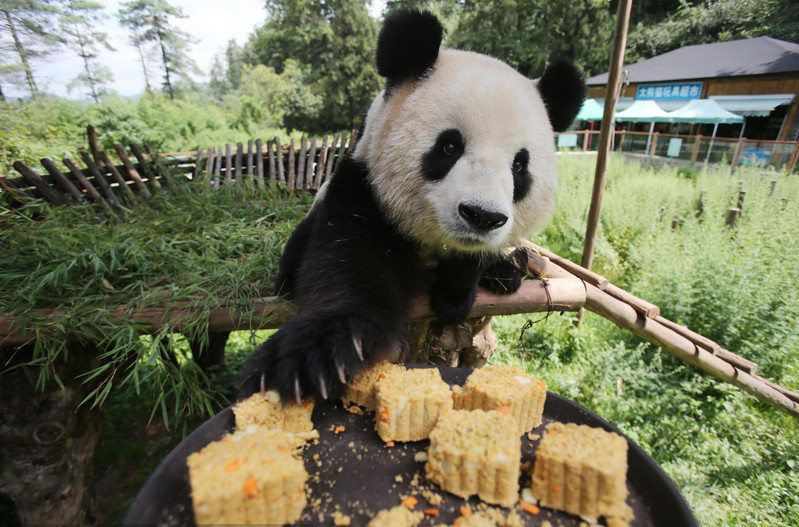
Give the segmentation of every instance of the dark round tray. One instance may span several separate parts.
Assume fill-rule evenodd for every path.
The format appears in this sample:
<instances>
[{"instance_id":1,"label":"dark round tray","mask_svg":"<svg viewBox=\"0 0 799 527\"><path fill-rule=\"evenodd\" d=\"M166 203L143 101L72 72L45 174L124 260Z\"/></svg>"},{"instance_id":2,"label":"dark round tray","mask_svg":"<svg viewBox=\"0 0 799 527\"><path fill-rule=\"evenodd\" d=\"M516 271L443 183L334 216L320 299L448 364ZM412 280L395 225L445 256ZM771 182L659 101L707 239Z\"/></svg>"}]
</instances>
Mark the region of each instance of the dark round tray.
<instances>
[{"instance_id":1,"label":"dark round tray","mask_svg":"<svg viewBox=\"0 0 799 527\"><path fill-rule=\"evenodd\" d=\"M347 412L340 403L316 403L312 419L321 437L302 452L308 474L309 504L297 525L333 525L332 516L335 511L350 516L352 526L365 525L377 511L399 505L402 498L413 494L418 500L417 510L433 507L422 496L422 490L427 489L441 496L443 501L435 506L441 512L437 518L426 518L421 525L450 524L459 516L459 508L467 502L474 508L481 502L474 497L468 500L449 494L424 479L424 463L414 461L414 454L427 449L428 441L396 443L394 447L387 447L374 430L373 414L355 415ZM234 428L234 416L231 408L227 408L199 427L185 439L165 458L140 491L123 524L194 525L186 458L210 442L220 439ZM629 446L627 483L629 492L627 503L632 507L635 517L631 525L665 527L696 526L697 522L678 489L657 464L636 444L627 437ZM533 430L533 438L541 434L548 423L555 421L584 424L615 432L625 437L617 428L590 411L556 394L548 392L542 425ZM581 518L543 507L538 515L519 512L526 525L538 525L544 520L563 526L580 525ZM440 367L442 378L451 385L462 385L471 370ZM537 439L531 441L526 433L522 438L522 462L534 462ZM522 484L529 485L529 475L522 475ZM336 433L334 428L345 426L344 432Z\"/></svg>"}]
</instances>

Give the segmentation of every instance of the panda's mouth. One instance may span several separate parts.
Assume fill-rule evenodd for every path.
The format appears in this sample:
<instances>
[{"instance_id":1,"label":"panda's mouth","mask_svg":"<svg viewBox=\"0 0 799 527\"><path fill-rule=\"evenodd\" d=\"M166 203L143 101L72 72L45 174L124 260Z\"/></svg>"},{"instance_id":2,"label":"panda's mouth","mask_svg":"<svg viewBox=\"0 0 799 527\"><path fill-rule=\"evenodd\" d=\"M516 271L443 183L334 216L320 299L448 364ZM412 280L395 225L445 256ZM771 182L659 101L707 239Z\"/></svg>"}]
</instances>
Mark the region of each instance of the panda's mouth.
<instances>
[{"instance_id":1,"label":"panda's mouth","mask_svg":"<svg viewBox=\"0 0 799 527\"><path fill-rule=\"evenodd\" d=\"M480 251L488 249L492 249L497 246L498 241L496 236L491 233L479 232L464 229L457 232L450 232L448 237L452 241L447 244L455 248L468 251Z\"/></svg>"}]
</instances>

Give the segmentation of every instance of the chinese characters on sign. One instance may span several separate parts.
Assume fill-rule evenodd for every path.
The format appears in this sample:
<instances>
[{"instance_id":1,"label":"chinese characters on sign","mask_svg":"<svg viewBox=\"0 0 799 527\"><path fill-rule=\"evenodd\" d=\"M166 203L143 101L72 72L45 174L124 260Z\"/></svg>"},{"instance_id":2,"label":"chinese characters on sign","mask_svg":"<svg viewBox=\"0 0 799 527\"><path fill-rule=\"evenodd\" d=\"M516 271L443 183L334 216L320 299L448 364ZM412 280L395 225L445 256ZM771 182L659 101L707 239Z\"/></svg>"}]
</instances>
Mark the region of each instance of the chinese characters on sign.
<instances>
[{"instance_id":1,"label":"chinese characters on sign","mask_svg":"<svg viewBox=\"0 0 799 527\"><path fill-rule=\"evenodd\" d=\"M692 82L688 83L661 84L655 85L642 85L638 86L636 94L636 99L647 99L651 100L662 99L696 99L700 97L702 88L702 82Z\"/></svg>"}]
</instances>

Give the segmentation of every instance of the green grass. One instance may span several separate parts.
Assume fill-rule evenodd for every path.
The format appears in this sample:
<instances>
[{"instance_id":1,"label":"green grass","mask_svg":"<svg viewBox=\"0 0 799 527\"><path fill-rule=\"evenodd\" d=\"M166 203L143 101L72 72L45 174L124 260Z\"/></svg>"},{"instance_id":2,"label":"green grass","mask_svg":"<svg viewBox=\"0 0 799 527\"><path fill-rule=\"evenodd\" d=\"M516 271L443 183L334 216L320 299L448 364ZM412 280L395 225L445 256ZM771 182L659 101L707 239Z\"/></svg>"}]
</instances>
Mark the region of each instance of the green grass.
<instances>
[{"instance_id":1,"label":"green grass","mask_svg":"<svg viewBox=\"0 0 799 527\"><path fill-rule=\"evenodd\" d=\"M27 328L38 333L32 358L24 361L13 356L0 365L0 373L25 365L37 367L39 387L52 380L62 382L49 366L68 353L66 334L97 345L99 353L96 369L87 373L84 380L90 388L85 404L101 405L114 388L128 390L136 397L148 398L142 393L151 389L158 393L153 411L159 411L166 421L210 414L226 400L194 362L187 346L171 346L178 337L173 322L167 321L156 328L155 335L142 337L130 312L146 307L188 301L199 315L179 331L186 337L202 336L207 329L208 314L222 305L230 305L245 313L257 307L257 299L272 293L274 273L285 241L310 204L309 197L298 198L273 192L236 188L213 191L196 184L175 185L129 208L121 224L96 215L89 206L49 207L45 205L20 209L0 209L0 252L4 255L0 275L0 316L20 316ZM64 314L52 320L34 309L62 309ZM111 309L123 305L125 314ZM171 360L175 350L179 360Z\"/></svg>"}]
</instances>

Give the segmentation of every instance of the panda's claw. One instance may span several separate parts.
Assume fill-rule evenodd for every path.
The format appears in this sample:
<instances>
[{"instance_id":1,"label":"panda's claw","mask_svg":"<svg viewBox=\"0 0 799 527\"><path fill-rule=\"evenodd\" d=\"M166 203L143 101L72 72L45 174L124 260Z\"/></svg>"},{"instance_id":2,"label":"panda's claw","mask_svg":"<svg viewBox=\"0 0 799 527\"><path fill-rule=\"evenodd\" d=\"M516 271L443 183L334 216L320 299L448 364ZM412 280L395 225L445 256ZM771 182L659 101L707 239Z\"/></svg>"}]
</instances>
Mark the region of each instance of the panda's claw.
<instances>
[{"instance_id":1,"label":"panda's claw","mask_svg":"<svg viewBox=\"0 0 799 527\"><path fill-rule=\"evenodd\" d=\"M319 388L320 394L324 400L328 400L328 394L326 384L326 382L323 375L321 373L319 376Z\"/></svg>"},{"instance_id":2,"label":"panda's claw","mask_svg":"<svg viewBox=\"0 0 799 527\"><path fill-rule=\"evenodd\" d=\"M338 376L338 378L342 384L347 384L347 380L346 375L344 368L344 367L337 359L335 362L336 371Z\"/></svg>"},{"instance_id":3,"label":"panda's claw","mask_svg":"<svg viewBox=\"0 0 799 527\"><path fill-rule=\"evenodd\" d=\"M353 334L352 337L352 341L354 349L360 361L363 362L365 361L362 348L362 340L360 336Z\"/></svg>"},{"instance_id":4,"label":"panda's claw","mask_svg":"<svg viewBox=\"0 0 799 527\"><path fill-rule=\"evenodd\" d=\"M263 394L266 392L265 385L265 372L263 372L260 377L260 393Z\"/></svg>"},{"instance_id":5,"label":"panda's claw","mask_svg":"<svg viewBox=\"0 0 799 527\"><path fill-rule=\"evenodd\" d=\"M302 395L300 385L299 375L295 372L294 379L294 392L295 400L297 404L302 404Z\"/></svg>"}]
</instances>

